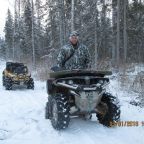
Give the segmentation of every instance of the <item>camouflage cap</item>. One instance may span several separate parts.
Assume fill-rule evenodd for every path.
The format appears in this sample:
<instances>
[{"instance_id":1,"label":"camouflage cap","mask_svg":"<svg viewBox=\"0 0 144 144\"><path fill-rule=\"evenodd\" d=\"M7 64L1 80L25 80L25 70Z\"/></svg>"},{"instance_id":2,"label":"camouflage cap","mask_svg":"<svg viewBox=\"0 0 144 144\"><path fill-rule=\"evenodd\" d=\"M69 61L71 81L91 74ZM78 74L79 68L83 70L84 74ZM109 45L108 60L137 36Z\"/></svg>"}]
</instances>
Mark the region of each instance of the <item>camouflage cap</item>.
<instances>
[{"instance_id":1,"label":"camouflage cap","mask_svg":"<svg viewBox=\"0 0 144 144\"><path fill-rule=\"evenodd\" d=\"M79 35L76 31L72 31L74 32L71 32L69 37L76 36L78 37Z\"/></svg>"}]
</instances>

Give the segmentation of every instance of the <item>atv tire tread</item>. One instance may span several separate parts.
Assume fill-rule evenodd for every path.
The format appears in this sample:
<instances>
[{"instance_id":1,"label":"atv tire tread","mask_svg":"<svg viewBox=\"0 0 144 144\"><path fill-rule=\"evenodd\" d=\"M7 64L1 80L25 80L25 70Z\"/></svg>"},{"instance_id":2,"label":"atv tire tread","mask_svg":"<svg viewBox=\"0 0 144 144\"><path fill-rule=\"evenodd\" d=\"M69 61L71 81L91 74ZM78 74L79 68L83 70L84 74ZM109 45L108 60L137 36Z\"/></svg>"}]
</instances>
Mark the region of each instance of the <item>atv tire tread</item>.
<instances>
[{"instance_id":1,"label":"atv tire tread","mask_svg":"<svg viewBox=\"0 0 144 144\"><path fill-rule=\"evenodd\" d=\"M27 84L27 89L34 89L34 82L32 78L30 78L29 82Z\"/></svg>"},{"instance_id":2,"label":"atv tire tread","mask_svg":"<svg viewBox=\"0 0 144 144\"><path fill-rule=\"evenodd\" d=\"M50 97L49 99L50 109L51 114L50 117L52 125L55 129L59 130L67 128L69 124L70 119L70 115L69 113L70 109L69 104L67 98L67 97L62 94L56 94L56 96L48 96ZM57 117L58 115L57 121L53 118L53 114L52 113L54 104L56 104L57 108Z\"/></svg>"},{"instance_id":3,"label":"atv tire tread","mask_svg":"<svg viewBox=\"0 0 144 144\"><path fill-rule=\"evenodd\" d=\"M107 104L108 108L108 109L107 113L103 116L101 114L97 114L97 117L100 123L108 127L112 126L111 125L111 122L118 122L120 119L120 108L119 103L116 97L115 97L108 93L104 93L102 97L101 101Z\"/></svg>"},{"instance_id":4,"label":"atv tire tread","mask_svg":"<svg viewBox=\"0 0 144 144\"><path fill-rule=\"evenodd\" d=\"M5 85L5 76L3 74L2 79L2 83L4 87Z\"/></svg>"}]
</instances>

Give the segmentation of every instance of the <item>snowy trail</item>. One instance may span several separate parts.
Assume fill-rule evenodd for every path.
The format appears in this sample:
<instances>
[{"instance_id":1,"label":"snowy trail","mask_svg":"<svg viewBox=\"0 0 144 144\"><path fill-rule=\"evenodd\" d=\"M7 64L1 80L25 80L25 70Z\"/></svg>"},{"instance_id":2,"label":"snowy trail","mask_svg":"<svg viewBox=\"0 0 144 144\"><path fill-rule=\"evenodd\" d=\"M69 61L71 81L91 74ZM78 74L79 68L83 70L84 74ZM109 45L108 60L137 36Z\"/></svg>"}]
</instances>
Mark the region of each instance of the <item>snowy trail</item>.
<instances>
[{"instance_id":1,"label":"snowy trail","mask_svg":"<svg viewBox=\"0 0 144 144\"><path fill-rule=\"evenodd\" d=\"M130 93L126 98L123 92L119 92L119 97L121 105L121 121L139 121L139 127L123 127L107 128L100 124L99 124L94 115L91 121L85 121L79 118L72 118L70 124L67 130L61 131L57 131L53 129L49 120L44 120L44 112L45 104L47 100L46 88L45 87L45 82L35 81L35 90L17 89L10 91L6 91L2 85L1 76L2 71L5 67L5 63L1 62L0 65L0 144L60 144L115 144L113 143L120 144L144 144L144 126L141 125L140 122L144 121L144 108L140 108L129 104L130 98L131 98ZM115 89L115 81L111 84L111 88L116 94L118 89Z\"/></svg>"}]
</instances>

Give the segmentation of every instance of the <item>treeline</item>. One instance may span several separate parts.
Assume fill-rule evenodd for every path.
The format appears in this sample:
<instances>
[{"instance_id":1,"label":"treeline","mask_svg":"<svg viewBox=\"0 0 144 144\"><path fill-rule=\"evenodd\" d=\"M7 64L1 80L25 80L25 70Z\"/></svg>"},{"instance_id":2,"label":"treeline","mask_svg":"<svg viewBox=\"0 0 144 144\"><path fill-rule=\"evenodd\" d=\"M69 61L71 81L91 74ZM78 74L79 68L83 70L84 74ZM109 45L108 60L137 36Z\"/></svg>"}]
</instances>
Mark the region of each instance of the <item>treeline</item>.
<instances>
[{"instance_id":1,"label":"treeline","mask_svg":"<svg viewBox=\"0 0 144 144\"><path fill-rule=\"evenodd\" d=\"M8 11L4 30L5 34L5 41L2 46L3 50L1 55L6 59L10 59L18 61L25 61L37 66L41 60L45 60L45 62L51 61L51 63L54 63L58 52L61 46L67 42L69 34L72 30L78 31L80 35L80 41L87 45L90 50L92 56L93 64L97 64L102 61L108 61L115 65L134 62L138 63L144 62L144 1L140 0L72 0L35 0L33 3L33 0L15 0L15 13L13 16L9 9Z\"/></svg>"}]
</instances>

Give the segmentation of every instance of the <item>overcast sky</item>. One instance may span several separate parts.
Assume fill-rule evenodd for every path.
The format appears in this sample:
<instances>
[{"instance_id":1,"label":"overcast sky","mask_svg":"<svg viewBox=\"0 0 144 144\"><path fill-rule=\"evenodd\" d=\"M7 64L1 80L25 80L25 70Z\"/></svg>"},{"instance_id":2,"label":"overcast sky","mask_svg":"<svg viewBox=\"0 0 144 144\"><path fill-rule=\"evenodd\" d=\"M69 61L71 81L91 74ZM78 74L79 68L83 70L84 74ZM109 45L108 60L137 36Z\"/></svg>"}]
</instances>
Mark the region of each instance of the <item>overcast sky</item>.
<instances>
[{"instance_id":1,"label":"overcast sky","mask_svg":"<svg viewBox=\"0 0 144 144\"><path fill-rule=\"evenodd\" d=\"M7 14L8 7L10 9L12 14L14 13L13 10L13 1L15 0L0 0L0 36L4 36L4 32L3 32L5 23L5 19Z\"/></svg>"}]
</instances>

